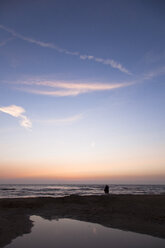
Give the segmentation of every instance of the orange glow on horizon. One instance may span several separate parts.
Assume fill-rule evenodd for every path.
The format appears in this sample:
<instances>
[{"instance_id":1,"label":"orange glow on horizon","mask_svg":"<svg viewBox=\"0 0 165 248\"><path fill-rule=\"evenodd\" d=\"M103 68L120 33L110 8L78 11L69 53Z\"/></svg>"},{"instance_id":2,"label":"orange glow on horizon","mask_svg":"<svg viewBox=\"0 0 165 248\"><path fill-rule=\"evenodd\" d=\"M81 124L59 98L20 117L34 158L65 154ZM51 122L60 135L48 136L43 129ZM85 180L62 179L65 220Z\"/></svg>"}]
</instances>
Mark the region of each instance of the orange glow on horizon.
<instances>
[{"instance_id":1,"label":"orange glow on horizon","mask_svg":"<svg viewBox=\"0 0 165 248\"><path fill-rule=\"evenodd\" d=\"M118 180L126 178L134 178L147 177L145 178L154 177L162 177L165 173L160 170L154 171L156 170L150 170L150 173L142 167L142 169L134 170L130 170L132 169L123 165L116 165L106 170L106 165L102 167L102 171L99 166L85 165L83 168L82 166L76 167L70 167L70 165L64 166L60 165L59 167L53 167L52 163L51 165L46 165L38 163L31 164L27 163L22 165L22 163L14 163L4 163L0 168L0 179L35 179L40 180L38 179L57 180L97 180L113 180L117 179Z\"/></svg>"}]
</instances>

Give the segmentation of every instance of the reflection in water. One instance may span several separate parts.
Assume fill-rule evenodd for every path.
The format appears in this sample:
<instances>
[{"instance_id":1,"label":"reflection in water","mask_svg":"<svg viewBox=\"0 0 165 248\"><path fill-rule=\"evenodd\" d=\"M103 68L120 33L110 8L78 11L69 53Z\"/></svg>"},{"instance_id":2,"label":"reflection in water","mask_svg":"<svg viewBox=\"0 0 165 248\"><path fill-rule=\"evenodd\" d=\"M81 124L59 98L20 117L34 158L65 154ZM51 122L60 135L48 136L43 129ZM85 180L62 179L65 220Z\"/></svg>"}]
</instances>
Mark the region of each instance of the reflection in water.
<instances>
[{"instance_id":1,"label":"reflection in water","mask_svg":"<svg viewBox=\"0 0 165 248\"><path fill-rule=\"evenodd\" d=\"M107 248L137 248L141 247L150 248L165 248L165 240L147 235L138 234L105 227L98 224L96 224L80 221L68 219L64 219L54 220L50 221L37 216L32 216L30 220L34 221L34 226L30 234L26 234L21 237L16 238L13 242L4 248L52 248L56 247L61 248L74 248L72 247L81 248L98 248L102 247Z\"/></svg>"}]
</instances>

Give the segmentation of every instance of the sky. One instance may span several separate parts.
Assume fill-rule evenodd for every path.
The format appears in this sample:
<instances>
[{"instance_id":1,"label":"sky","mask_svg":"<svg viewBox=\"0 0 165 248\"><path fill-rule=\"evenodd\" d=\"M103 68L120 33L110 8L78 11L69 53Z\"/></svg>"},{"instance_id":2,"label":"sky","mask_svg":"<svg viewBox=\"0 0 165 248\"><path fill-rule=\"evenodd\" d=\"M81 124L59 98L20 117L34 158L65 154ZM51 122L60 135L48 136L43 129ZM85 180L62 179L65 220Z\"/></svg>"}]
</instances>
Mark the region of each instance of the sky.
<instances>
[{"instance_id":1,"label":"sky","mask_svg":"<svg viewBox=\"0 0 165 248\"><path fill-rule=\"evenodd\" d=\"M12 0L0 0L0 183L125 183L142 183L165 184L165 179L165 17L164 12L165 4L164 0L77 0Z\"/></svg>"}]
</instances>

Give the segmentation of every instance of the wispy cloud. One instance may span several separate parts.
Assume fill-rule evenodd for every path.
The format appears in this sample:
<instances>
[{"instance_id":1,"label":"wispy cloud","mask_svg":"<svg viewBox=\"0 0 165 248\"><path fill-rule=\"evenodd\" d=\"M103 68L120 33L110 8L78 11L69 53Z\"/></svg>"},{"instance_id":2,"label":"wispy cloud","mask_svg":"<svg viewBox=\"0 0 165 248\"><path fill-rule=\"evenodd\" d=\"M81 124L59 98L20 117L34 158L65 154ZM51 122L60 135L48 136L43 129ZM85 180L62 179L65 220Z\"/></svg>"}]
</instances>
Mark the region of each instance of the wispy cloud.
<instances>
[{"instance_id":1,"label":"wispy cloud","mask_svg":"<svg viewBox=\"0 0 165 248\"><path fill-rule=\"evenodd\" d=\"M111 66L113 68L120 70L120 71L129 75L131 75L133 74L124 67L123 66L123 65L117 62L112 59L105 59L92 56L86 55L80 55L80 59L86 60L86 59L90 60L94 60L96 62Z\"/></svg>"},{"instance_id":2,"label":"wispy cloud","mask_svg":"<svg viewBox=\"0 0 165 248\"><path fill-rule=\"evenodd\" d=\"M0 47L4 46L10 41L14 39L14 37L11 37L1 42L0 43Z\"/></svg>"},{"instance_id":3,"label":"wispy cloud","mask_svg":"<svg viewBox=\"0 0 165 248\"><path fill-rule=\"evenodd\" d=\"M25 85L32 86L32 85L40 87L40 86L44 86L49 88L49 90L39 89L34 88L30 87L22 88L17 88L19 89L26 92L34 94L52 96L76 96L84 93L88 93L96 91L106 91L129 86L133 84L133 82L121 83L102 84L100 83L76 83L60 81L25 81L20 83L21 85ZM57 90L52 90L52 88L54 88Z\"/></svg>"},{"instance_id":4,"label":"wispy cloud","mask_svg":"<svg viewBox=\"0 0 165 248\"><path fill-rule=\"evenodd\" d=\"M26 115L22 114L26 112L25 111L22 107L14 105L9 105L11 106L4 107L0 107L0 111L4 113L8 114L19 119L20 121L20 125L26 128L30 128L32 127L32 123L31 123L30 119L28 119Z\"/></svg>"},{"instance_id":5,"label":"wispy cloud","mask_svg":"<svg viewBox=\"0 0 165 248\"><path fill-rule=\"evenodd\" d=\"M72 81L50 80L45 80L38 78L31 78L27 80L26 80L11 82L9 83L11 84L20 85L15 87L18 90L33 94L49 96L56 96L60 97L71 96L79 96L77 95L88 93L102 91L108 91L133 85L141 83L143 83L161 75L165 74L165 66L162 66L139 76L140 77L136 77L130 81L120 82L110 82L108 83L92 82Z\"/></svg>"},{"instance_id":6,"label":"wispy cloud","mask_svg":"<svg viewBox=\"0 0 165 248\"><path fill-rule=\"evenodd\" d=\"M74 123L82 119L83 118L83 114L81 114L83 113L79 114L65 118L57 119L40 120L37 120L37 122L39 122L43 124L50 125L66 125Z\"/></svg>"},{"instance_id":7,"label":"wispy cloud","mask_svg":"<svg viewBox=\"0 0 165 248\"><path fill-rule=\"evenodd\" d=\"M96 57L92 55L80 54L80 52L75 52L69 51L66 49L60 47L52 43L47 43L42 41L36 40L32 38L24 36L25 35L20 34L9 28L2 25L0 25L0 28L4 30L13 35L13 36L28 42L38 45L42 47L49 48L53 49L61 53L64 53L68 55L78 56L80 59L85 60L93 60L93 61L107 65L129 75L133 74L128 70L120 63L117 62L112 59L105 59Z\"/></svg>"},{"instance_id":8,"label":"wispy cloud","mask_svg":"<svg viewBox=\"0 0 165 248\"><path fill-rule=\"evenodd\" d=\"M163 67L156 68L156 69L149 72L144 75L144 80L148 80L161 75L165 74L165 66L161 66Z\"/></svg>"},{"instance_id":9,"label":"wispy cloud","mask_svg":"<svg viewBox=\"0 0 165 248\"><path fill-rule=\"evenodd\" d=\"M143 61L147 64L152 64L162 61L160 60L164 60L165 56L165 50L160 51L162 52L157 52L152 49L145 53L144 57L142 58L142 62Z\"/></svg>"}]
</instances>

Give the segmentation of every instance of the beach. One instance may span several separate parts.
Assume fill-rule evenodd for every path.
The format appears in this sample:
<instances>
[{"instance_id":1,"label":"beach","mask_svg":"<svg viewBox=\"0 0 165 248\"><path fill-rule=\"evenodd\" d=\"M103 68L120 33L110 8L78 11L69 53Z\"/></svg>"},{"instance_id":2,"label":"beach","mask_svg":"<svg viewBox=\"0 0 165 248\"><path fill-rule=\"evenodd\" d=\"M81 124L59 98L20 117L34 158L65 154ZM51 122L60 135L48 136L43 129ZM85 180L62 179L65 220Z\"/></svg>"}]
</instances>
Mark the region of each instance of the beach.
<instances>
[{"instance_id":1,"label":"beach","mask_svg":"<svg viewBox=\"0 0 165 248\"><path fill-rule=\"evenodd\" d=\"M54 219L67 218L101 224L101 225L114 228L145 234L151 235L156 237L165 238L165 195L113 195L88 196L71 195L71 196L55 198L51 197L25 198L12 198L0 199L0 247L3 247L11 242L13 239L26 233L30 233L33 224L29 217L32 215L37 215L50 220Z\"/></svg>"}]
</instances>

